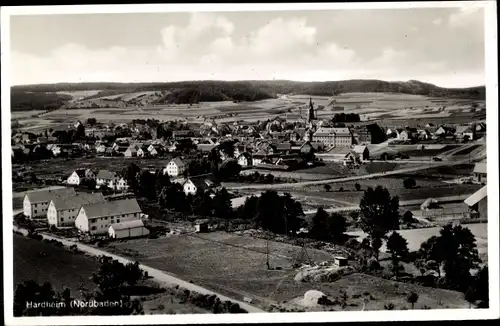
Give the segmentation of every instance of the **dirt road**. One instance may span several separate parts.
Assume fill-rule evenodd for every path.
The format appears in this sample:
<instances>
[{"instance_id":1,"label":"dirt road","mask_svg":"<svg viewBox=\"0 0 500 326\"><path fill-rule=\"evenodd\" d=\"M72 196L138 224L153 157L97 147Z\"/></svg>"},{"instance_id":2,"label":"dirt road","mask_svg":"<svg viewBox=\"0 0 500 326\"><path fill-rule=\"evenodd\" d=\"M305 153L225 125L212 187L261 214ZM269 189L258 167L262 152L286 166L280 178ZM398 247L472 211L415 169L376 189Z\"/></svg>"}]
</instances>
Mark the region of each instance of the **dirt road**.
<instances>
[{"instance_id":1,"label":"dirt road","mask_svg":"<svg viewBox=\"0 0 500 326\"><path fill-rule=\"evenodd\" d=\"M251 313L260 313L267 312L247 303L236 300L191 283L187 282L160 270L152 268L143 264L140 264L140 268L148 273L149 276L154 278L159 283L168 286L173 286L178 285L179 287L204 294L214 294L222 301L230 301L238 304L244 309ZM53 236L45 234L42 234L43 238L56 240L62 242L66 247L75 244L81 250L89 254L96 256L106 255L124 264L128 264L132 261L125 258L84 244ZM22 230L15 227L13 228L24 233Z\"/></svg>"}]
</instances>

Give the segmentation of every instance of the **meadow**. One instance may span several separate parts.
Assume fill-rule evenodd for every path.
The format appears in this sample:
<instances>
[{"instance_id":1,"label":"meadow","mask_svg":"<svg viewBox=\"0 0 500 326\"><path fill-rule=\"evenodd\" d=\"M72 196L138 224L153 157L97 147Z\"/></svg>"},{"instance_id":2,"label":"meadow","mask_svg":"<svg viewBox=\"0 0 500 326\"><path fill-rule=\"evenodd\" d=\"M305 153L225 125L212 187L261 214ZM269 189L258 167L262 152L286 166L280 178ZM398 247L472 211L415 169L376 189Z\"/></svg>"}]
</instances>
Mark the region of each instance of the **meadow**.
<instances>
[{"instance_id":1,"label":"meadow","mask_svg":"<svg viewBox=\"0 0 500 326\"><path fill-rule=\"evenodd\" d=\"M307 109L310 95L286 95L281 97L252 102L236 102L231 101L215 102L203 102L192 105L181 104L155 105L150 104L140 107L127 105L119 106L118 100L125 103L141 96L154 96L153 92L136 92L115 94L96 98L89 98L82 101L74 100L86 96L95 96L97 91L83 91L79 92L60 92L73 96L72 108L57 110L49 113L42 118L29 120L20 119L22 124L31 124L32 130L38 131L55 124L64 122L68 123L77 120L85 120L90 117L95 117L98 121L105 122L111 121L124 122L140 118L144 119L153 118L161 120L190 119L205 117L211 117L220 122L227 122L239 119L254 120L265 120L288 113L298 114ZM464 121L483 115L482 111L474 112L464 112L472 103L477 103L482 107L485 101L477 101L454 99L438 99L417 95L389 93L347 93L337 96L312 96L316 109L320 104L326 108L316 112L321 119L328 119L340 112L356 113L361 114L363 119L368 119L377 121L381 119L397 121L398 125L408 123L412 125L417 121L425 124L424 121L443 121L443 119L452 119ZM91 108L92 103L106 107L98 108ZM447 106L444 111L437 110L441 106ZM337 107L344 108L338 111ZM16 115L23 118L26 116Z\"/></svg>"}]
</instances>

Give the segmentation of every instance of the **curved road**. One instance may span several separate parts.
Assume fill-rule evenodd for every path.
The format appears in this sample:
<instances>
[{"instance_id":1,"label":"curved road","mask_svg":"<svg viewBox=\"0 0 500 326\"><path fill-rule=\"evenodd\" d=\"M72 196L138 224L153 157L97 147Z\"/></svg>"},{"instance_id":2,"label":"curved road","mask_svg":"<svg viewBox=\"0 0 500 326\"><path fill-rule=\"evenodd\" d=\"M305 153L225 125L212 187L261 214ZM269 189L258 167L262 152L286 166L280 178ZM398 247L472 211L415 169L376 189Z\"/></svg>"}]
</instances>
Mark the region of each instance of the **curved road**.
<instances>
[{"instance_id":1,"label":"curved road","mask_svg":"<svg viewBox=\"0 0 500 326\"><path fill-rule=\"evenodd\" d=\"M458 161L447 161L439 162L439 164L428 164L421 166L401 169L379 173L341 178L337 178L294 183L274 184L263 184L265 185L258 184L239 186L228 187L228 190L260 189L274 189L297 188L314 185L320 185L341 182L351 181L381 177L386 177L392 175L421 171L442 166L450 166L464 164L469 162L469 160L462 160Z\"/></svg>"},{"instance_id":2,"label":"curved road","mask_svg":"<svg viewBox=\"0 0 500 326\"><path fill-rule=\"evenodd\" d=\"M234 303L238 303L240 307L246 310L250 313L263 313L267 312L247 303L236 300L191 283L187 282L160 270L152 268L143 264L140 264L140 268L145 271L158 282L171 286L174 285L178 285L179 287L204 294L216 295L221 301L230 301ZM105 255L110 257L124 264L134 262L123 257L80 243L57 237L51 236L46 234L42 234L43 238L56 240L62 242L66 247L75 244L81 250L89 254L96 256ZM14 227L15 229L25 233L22 229Z\"/></svg>"}]
</instances>

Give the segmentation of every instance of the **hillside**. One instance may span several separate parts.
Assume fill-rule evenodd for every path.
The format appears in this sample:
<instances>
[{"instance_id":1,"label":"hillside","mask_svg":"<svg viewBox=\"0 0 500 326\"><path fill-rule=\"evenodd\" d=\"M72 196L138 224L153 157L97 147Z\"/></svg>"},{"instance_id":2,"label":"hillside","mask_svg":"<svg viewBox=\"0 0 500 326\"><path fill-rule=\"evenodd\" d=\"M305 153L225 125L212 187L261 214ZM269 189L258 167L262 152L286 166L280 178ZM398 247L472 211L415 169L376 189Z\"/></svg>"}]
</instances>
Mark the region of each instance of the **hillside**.
<instances>
[{"instance_id":1,"label":"hillside","mask_svg":"<svg viewBox=\"0 0 500 326\"><path fill-rule=\"evenodd\" d=\"M167 103L184 104L230 100L237 101L255 101L274 97L278 94L305 94L321 96L330 96L342 93L361 92L384 92L410 94L437 97L457 98L485 100L485 86L466 88L444 88L431 84L413 80L402 82L390 82L378 80L351 80L324 82L301 82L282 80L273 81L193 81L162 83L68 83L13 86L11 92L12 106L13 110L42 109L46 106L62 105L65 101L69 100L68 96L56 94L54 92L66 91L101 90L98 94L88 97L93 98L131 92L152 91L163 91L164 95L155 102L160 103Z\"/></svg>"}]
</instances>

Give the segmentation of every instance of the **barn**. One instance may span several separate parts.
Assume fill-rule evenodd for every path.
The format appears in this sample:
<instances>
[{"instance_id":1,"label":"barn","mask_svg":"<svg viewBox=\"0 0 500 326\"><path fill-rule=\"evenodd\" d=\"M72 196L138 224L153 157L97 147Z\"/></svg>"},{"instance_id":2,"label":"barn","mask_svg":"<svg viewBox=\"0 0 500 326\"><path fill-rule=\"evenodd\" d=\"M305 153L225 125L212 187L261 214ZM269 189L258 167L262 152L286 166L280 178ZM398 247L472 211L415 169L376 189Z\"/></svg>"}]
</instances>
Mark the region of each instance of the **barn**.
<instances>
[{"instance_id":1,"label":"barn","mask_svg":"<svg viewBox=\"0 0 500 326\"><path fill-rule=\"evenodd\" d=\"M118 223L113 224L109 226L108 233L109 237L114 239L133 238L147 236L149 233L149 229L145 228L142 220L134 220Z\"/></svg>"}]
</instances>

